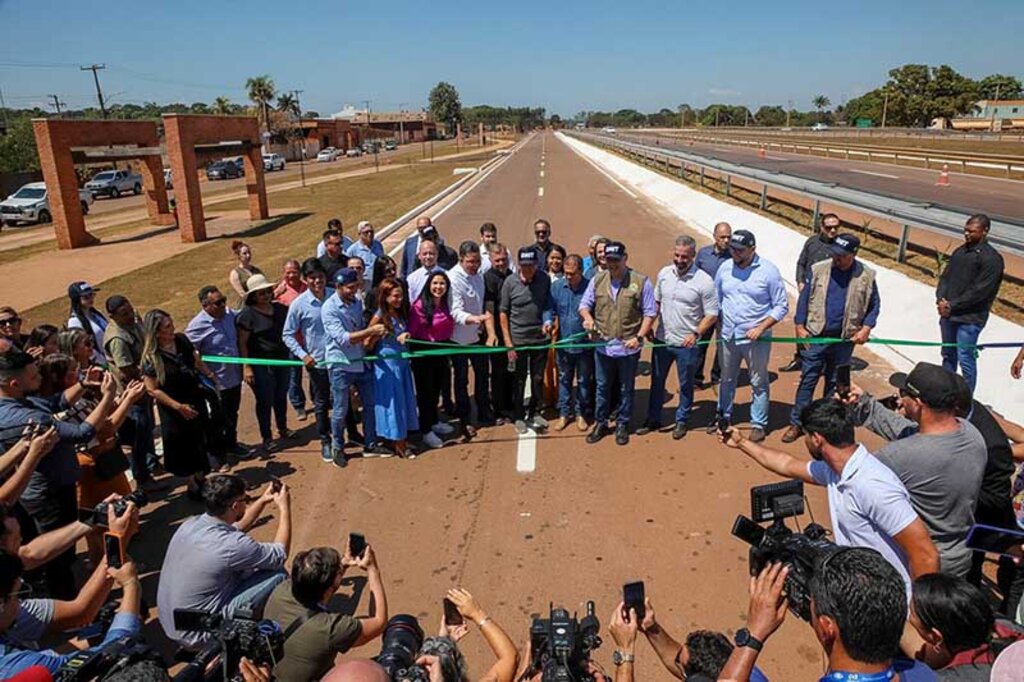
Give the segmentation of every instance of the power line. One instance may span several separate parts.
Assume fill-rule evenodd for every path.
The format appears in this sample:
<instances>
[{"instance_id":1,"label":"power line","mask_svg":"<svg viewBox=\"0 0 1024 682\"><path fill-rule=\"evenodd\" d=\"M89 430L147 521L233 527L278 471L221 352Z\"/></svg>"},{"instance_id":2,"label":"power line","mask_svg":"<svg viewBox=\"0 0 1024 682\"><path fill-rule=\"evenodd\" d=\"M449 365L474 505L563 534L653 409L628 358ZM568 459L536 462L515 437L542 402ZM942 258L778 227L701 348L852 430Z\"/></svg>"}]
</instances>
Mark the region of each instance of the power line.
<instances>
[{"instance_id":1,"label":"power line","mask_svg":"<svg viewBox=\"0 0 1024 682\"><path fill-rule=\"evenodd\" d=\"M102 91L98 77L98 71L106 68L106 65L93 64L92 65L79 67L81 71L85 71L89 70L93 73L97 96L103 119L108 118L108 116L103 97Z\"/></svg>"}]
</instances>

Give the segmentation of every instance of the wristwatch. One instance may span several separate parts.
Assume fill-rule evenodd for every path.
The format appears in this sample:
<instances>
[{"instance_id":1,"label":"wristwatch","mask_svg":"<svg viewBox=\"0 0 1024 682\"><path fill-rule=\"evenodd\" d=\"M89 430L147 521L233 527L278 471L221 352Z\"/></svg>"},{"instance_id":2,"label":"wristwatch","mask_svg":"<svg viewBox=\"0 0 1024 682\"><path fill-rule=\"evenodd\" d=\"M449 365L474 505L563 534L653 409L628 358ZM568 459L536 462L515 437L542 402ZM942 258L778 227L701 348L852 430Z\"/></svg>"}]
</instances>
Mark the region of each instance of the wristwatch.
<instances>
[{"instance_id":1,"label":"wristwatch","mask_svg":"<svg viewBox=\"0 0 1024 682\"><path fill-rule=\"evenodd\" d=\"M634 654L623 652L619 650L615 650L613 653L612 660L613 664L617 667L627 663L632 663L636 660Z\"/></svg>"},{"instance_id":2,"label":"wristwatch","mask_svg":"<svg viewBox=\"0 0 1024 682\"><path fill-rule=\"evenodd\" d=\"M734 642L737 647L748 647L760 652L763 647L763 642L752 636L747 628L742 628L736 632Z\"/></svg>"}]
</instances>

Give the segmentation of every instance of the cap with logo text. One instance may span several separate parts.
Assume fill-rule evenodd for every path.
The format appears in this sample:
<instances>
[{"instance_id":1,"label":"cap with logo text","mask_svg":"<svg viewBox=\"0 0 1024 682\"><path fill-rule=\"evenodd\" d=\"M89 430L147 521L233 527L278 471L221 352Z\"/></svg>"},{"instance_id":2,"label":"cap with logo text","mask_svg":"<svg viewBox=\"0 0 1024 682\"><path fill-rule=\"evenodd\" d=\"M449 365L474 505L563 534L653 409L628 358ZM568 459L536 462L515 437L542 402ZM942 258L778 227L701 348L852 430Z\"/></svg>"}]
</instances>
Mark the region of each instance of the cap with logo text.
<instances>
[{"instance_id":1,"label":"cap with logo text","mask_svg":"<svg viewBox=\"0 0 1024 682\"><path fill-rule=\"evenodd\" d=\"M346 267L338 270L334 278L334 282L336 286L341 286L353 283L359 281L359 276L355 269Z\"/></svg>"},{"instance_id":2,"label":"cap with logo text","mask_svg":"<svg viewBox=\"0 0 1024 682\"><path fill-rule=\"evenodd\" d=\"M895 373L889 377L889 384L912 397L917 398L930 407L941 409L948 409L957 406L961 399L961 392L952 373L940 366L931 363L919 362L909 374L903 373Z\"/></svg>"},{"instance_id":3,"label":"cap with logo text","mask_svg":"<svg viewBox=\"0 0 1024 682\"><path fill-rule=\"evenodd\" d=\"M532 247L523 247L518 250L517 259L520 266L527 265L537 265L538 261L538 251Z\"/></svg>"},{"instance_id":4,"label":"cap with logo text","mask_svg":"<svg viewBox=\"0 0 1024 682\"><path fill-rule=\"evenodd\" d=\"M606 243L604 253L606 260L622 260L626 255L626 247L622 242L615 241Z\"/></svg>"},{"instance_id":5,"label":"cap with logo text","mask_svg":"<svg viewBox=\"0 0 1024 682\"><path fill-rule=\"evenodd\" d=\"M830 246L832 254L837 256L848 255L855 255L858 251L860 246L860 242L859 238L851 234L845 233L839 235L835 238Z\"/></svg>"},{"instance_id":6,"label":"cap with logo text","mask_svg":"<svg viewBox=\"0 0 1024 682\"><path fill-rule=\"evenodd\" d=\"M748 248L752 248L756 246L756 239L753 233L747 230L741 230L743 229L734 231L729 244L730 248L744 249Z\"/></svg>"}]
</instances>

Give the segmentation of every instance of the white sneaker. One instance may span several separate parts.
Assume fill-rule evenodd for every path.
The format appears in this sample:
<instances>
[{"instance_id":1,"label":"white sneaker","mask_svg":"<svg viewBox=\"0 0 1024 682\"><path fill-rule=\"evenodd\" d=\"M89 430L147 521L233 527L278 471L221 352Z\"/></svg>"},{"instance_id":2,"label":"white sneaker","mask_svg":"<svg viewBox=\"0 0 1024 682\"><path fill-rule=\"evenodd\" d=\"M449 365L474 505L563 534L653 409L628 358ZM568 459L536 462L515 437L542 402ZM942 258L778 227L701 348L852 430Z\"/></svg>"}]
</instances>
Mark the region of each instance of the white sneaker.
<instances>
[{"instance_id":1,"label":"white sneaker","mask_svg":"<svg viewBox=\"0 0 1024 682\"><path fill-rule=\"evenodd\" d=\"M432 431L426 434L423 439L423 443L429 447L433 449L437 449L442 448L444 444L442 440Z\"/></svg>"},{"instance_id":2,"label":"white sneaker","mask_svg":"<svg viewBox=\"0 0 1024 682\"><path fill-rule=\"evenodd\" d=\"M447 436L452 434L455 432L455 428L448 424L443 422L439 422L432 426L431 431L436 434L440 436Z\"/></svg>"}]
</instances>

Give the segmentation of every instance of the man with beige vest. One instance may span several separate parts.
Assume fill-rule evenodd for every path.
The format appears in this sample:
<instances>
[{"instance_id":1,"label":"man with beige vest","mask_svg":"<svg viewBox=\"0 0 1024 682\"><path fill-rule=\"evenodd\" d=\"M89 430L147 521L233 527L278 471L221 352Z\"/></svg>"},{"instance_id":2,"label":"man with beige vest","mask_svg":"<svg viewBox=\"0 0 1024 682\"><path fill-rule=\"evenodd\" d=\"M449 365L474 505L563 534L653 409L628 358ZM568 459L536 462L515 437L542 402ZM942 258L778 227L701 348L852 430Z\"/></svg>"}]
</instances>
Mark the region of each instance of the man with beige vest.
<instances>
[{"instance_id":1,"label":"man with beige vest","mask_svg":"<svg viewBox=\"0 0 1024 682\"><path fill-rule=\"evenodd\" d=\"M811 402L820 377L824 374L826 383L825 392L826 398L834 393L836 386L836 371L838 366L849 364L852 357L854 345L864 344L876 324L880 309L880 301L874 271L855 258L861 242L853 234L843 234L836 237L831 246L831 260L818 262L811 267L798 301L794 321L797 336L803 338L842 338L844 343L810 344L802 353L803 362L800 380L790 420L790 426L782 437L783 443L792 443L804 434L799 420L801 412Z\"/></svg>"}]
</instances>

